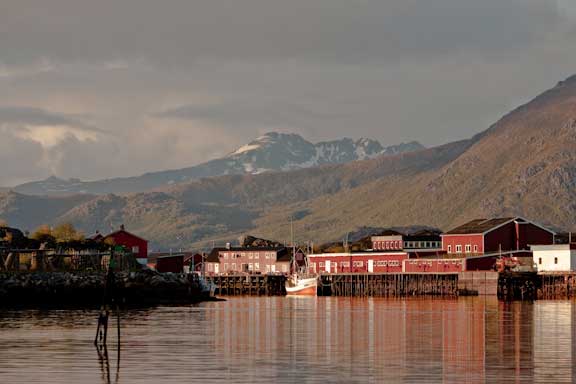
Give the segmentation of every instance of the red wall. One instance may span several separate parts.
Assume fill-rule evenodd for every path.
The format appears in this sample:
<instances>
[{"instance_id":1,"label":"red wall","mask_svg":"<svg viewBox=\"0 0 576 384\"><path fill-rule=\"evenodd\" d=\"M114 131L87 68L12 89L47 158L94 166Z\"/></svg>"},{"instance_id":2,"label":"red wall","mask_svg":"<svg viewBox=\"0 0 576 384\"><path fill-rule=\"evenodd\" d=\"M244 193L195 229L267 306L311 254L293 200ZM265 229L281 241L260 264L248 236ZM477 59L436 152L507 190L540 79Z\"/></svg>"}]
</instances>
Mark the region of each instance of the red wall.
<instances>
[{"instance_id":1,"label":"red wall","mask_svg":"<svg viewBox=\"0 0 576 384\"><path fill-rule=\"evenodd\" d=\"M530 223L528 224L518 224L519 235L519 249L529 249L529 245L548 245L554 243L554 237L552 233L548 232L537 226Z\"/></svg>"},{"instance_id":2,"label":"red wall","mask_svg":"<svg viewBox=\"0 0 576 384\"><path fill-rule=\"evenodd\" d=\"M447 272L455 273L463 271L463 265L464 259L409 259L404 261L404 271L407 272L417 273L428 272L435 273L441 272L449 273Z\"/></svg>"},{"instance_id":3,"label":"red wall","mask_svg":"<svg viewBox=\"0 0 576 384\"><path fill-rule=\"evenodd\" d=\"M466 259L466 271L484 270L485 271L493 269L496 262L497 256L492 256L490 257L486 257Z\"/></svg>"},{"instance_id":4,"label":"red wall","mask_svg":"<svg viewBox=\"0 0 576 384\"><path fill-rule=\"evenodd\" d=\"M470 234L464 235L450 234L446 234L442 236L442 246L444 251L448 252L448 246L451 245L451 254L456 254L456 246L461 244L462 248L461 254L465 254L465 246L469 243L471 246L471 250L470 254L475 254L474 249L475 244L478 248L477 254L480 254L484 252L483 235L479 234Z\"/></svg>"},{"instance_id":5,"label":"red wall","mask_svg":"<svg viewBox=\"0 0 576 384\"><path fill-rule=\"evenodd\" d=\"M494 253L499 251L501 246L501 251L516 250L516 225L513 221L497 229L490 232L485 235L485 253Z\"/></svg>"},{"instance_id":6,"label":"red wall","mask_svg":"<svg viewBox=\"0 0 576 384\"><path fill-rule=\"evenodd\" d=\"M115 245L121 245L125 247L130 251L132 251L133 247L138 247L138 251L139 252L135 253L136 258L147 258L148 252L148 242L125 231L120 231L110 235L105 238L107 239L112 238Z\"/></svg>"},{"instance_id":7,"label":"red wall","mask_svg":"<svg viewBox=\"0 0 576 384\"><path fill-rule=\"evenodd\" d=\"M326 272L325 265L326 261L330 261L330 273L368 273L368 261L373 260L374 264L373 273L397 273L402 272L402 261L408 258L407 253L396 253L392 254L378 253L373 254L352 254L352 256L343 256L326 254L318 255L308 255L310 268L313 268L315 263L315 272ZM337 268L333 267L336 262Z\"/></svg>"},{"instance_id":8,"label":"red wall","mask_svg":"<svg viewBox=\"0 0 576 384\"><path fill-rule=\"evenodd\" d=\"M181 255L179 256L165 257L161 257L157 259L156 264L156 271L163 273L169 272L178 273L183 273L184 260L183 262L184 257Z\"/></svg>"}]
</instances>

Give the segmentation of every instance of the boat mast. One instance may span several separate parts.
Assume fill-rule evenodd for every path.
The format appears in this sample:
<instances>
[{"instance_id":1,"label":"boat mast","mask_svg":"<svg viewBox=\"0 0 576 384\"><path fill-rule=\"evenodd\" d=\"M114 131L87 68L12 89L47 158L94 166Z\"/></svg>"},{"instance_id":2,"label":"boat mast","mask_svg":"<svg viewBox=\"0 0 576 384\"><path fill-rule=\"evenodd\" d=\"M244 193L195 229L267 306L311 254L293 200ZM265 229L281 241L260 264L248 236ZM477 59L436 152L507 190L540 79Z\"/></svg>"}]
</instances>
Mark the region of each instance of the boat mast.
<instances>
[{"instance_id":1,"label":"boat mast","mask_svg":"<svg viewBox=\"0 0 576 384\"><path fill-rule=\"evenodd\" d=\"M291 234L292 254L292 264L293 272L297 274L296 261L295 247L294 238L293 217L292 215L291 215L290 219L291 229Z\"/></svg>"}]
</instances>

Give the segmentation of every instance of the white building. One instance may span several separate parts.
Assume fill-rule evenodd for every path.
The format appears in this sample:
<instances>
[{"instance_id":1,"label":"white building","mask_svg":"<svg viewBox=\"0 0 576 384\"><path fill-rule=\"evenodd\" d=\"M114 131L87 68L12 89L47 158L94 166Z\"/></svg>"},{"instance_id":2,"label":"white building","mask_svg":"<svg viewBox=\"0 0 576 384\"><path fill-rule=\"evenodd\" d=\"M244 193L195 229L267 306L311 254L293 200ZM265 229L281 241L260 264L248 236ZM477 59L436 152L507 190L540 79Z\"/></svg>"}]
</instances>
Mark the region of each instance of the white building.
<instances>
[{"instance_id":1,"label":"white building","mask_svg":"<svg viewBox=\"0 0 576 384\"><path fill-rule=\"evenodd\" d=\"M557 272L576 271L576 244L556 244L552 245L532 245L531 249L533 253L533 261L535 269L539 272Z\"/></svg>"}]
</instances>

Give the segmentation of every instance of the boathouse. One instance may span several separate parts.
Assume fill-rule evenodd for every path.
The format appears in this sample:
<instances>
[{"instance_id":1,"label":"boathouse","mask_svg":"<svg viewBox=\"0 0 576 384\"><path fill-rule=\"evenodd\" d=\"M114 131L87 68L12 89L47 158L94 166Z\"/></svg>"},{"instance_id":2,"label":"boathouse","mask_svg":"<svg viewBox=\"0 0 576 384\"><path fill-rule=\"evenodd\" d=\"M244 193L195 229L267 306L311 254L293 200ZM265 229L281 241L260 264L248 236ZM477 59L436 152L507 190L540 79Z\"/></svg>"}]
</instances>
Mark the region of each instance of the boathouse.
<instances>
[{"instance_id":1,"label":"boathouse","mask_svg":"<svg viewBox=\"0 0 576 384\"><path fill-rule=\"evenodd\" d=\"M535 245L531 246L532 252L534 269L538 272L572 272L576 271L576 243L571 243L568 244Z\"/></svg>"},{"instance_id":2,"label":"boathouse","mask_svg":"<svg viewBox=\"0 0 576 384\"><path fill-rule=\"evenodd\" d=\"M555 232L540 225L520 217L511 217L507 218L476 219L442 234L442 246L448 255L471 256L502 252L529 250L531 245L542 245L553 244Z\"/></svg>"},{"instance_id":3,"label":"boathouse","mask_svg":"<svg viewBox=\"0 0 576 384\"><path fill-rule=\"evenodd\" d=\"M221 248L215 248L211 251L206 260L206 273L211 275L237 273L259 273L263 274L272 273L290 273L291 251L285 247L234 247L228 246Z\"/></svg>"},{"instance_id":4,"label":"boathouse","mask_svg":"<svg viewBox=\"0 0 576 384\"><path fill-rule=\"evenodd\" d=\"M549 245L554 243L555 232L536 223L520 217L508 217L506 218L476 219L451 230L441 235L442 239L442 247L446 252L448 257L466 258L466 270L486 270L494 268L496 260L502 256L515 258L531 256L530 245Z\"/></svg>"},{"instance_id":5,"label":"boathouse","mask_svg":"<svg viewBox=\"0 0 576 384\"><path fill-rule=\"evenodd\" d=\"M147 264L148 252L148 241L134 234L127 231L122 224L119 230L109 234L100 238L100 241L123 246L132 253L140 264L145 265Z\"/></svg>"}]
</instances>

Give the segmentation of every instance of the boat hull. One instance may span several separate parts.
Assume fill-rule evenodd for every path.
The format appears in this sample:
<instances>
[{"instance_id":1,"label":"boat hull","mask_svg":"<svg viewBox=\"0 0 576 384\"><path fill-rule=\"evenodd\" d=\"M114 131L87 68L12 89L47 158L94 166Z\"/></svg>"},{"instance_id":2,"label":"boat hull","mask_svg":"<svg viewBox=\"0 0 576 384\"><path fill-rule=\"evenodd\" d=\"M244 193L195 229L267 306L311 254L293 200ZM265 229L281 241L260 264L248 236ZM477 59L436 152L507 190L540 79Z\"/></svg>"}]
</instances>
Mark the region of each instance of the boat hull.
<instances>
[{"instance_id":1,"label":"boat hull","mask_svg":"<svg viewBox=\"0 0 576 384\"><path fill-rule=\"evenodd\" d=\"M287 283L285 287L287 295L296 295L317 296L317 279L303 279L305 280L300 280L295 284L291 284Z\"/></svg>"}]
</instances>

